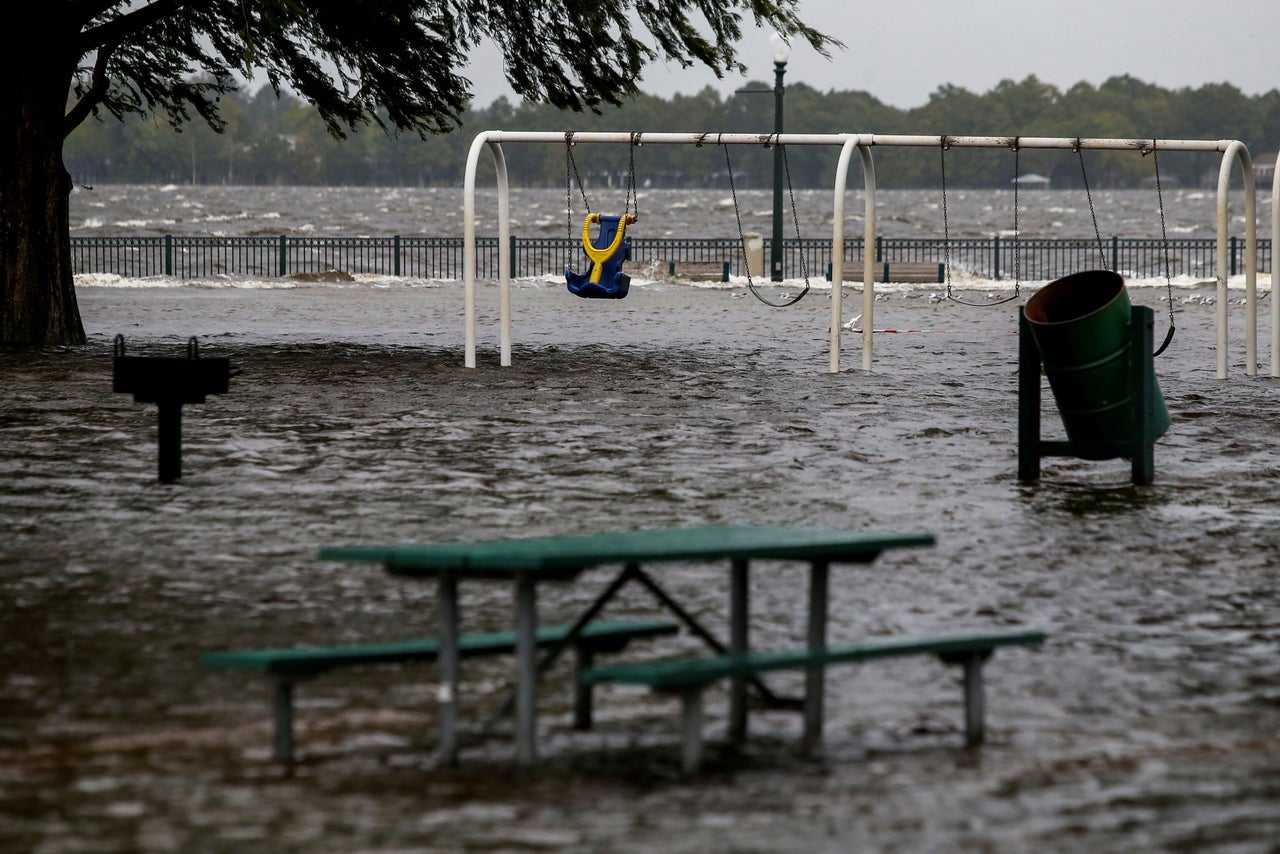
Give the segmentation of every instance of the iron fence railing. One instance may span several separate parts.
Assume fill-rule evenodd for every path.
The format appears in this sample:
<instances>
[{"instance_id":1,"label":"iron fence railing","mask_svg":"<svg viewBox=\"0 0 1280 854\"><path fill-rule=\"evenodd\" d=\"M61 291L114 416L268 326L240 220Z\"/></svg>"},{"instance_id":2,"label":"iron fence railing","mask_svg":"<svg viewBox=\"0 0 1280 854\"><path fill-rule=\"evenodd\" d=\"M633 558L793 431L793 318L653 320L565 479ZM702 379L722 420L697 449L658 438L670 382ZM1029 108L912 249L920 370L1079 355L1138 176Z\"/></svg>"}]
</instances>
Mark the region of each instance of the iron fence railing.
<instances>
[{"instance_id":1,"label":"iron fence railing","mask_svg":"<svg viewBox=\"0 0 1280 854\"><path fill-rule=\"evenodd\" d=\"M164 236L72 237L73 268L77 274L109 273L128 278L154 277L205 278L220 276L282 277L335 272L430 279L460 279L463 274L463 239L459 237L314 237L266 236L224 237L165 235ZM1105 267L1137 278L1162 277L1166 270L1166 243L1158 238L1060 239L994 238L876 238L876 262L947 262L952 270L993 279L1048 280L1081 270ZM632 266L660 271L669 262L728 261L733 275L745 274L740 240L733 238L637 238L632 241ZM566 267L585 268L586 258L577 239L547 237L511 237L511 274L518 277L562 275ZM1178 238L1167 241L1169 274L1210 278L1216 276L1216 241L1210 238ZM828 277L832 260L830 241L819 239L784 240L784 277ZM498 238L477 238L477 275L484 280L498 276ZM1244 273L1244 238L1230 237L1228 275ZM844 242L845 265L864 257L863 238L853 237ZM1272 241L1258 239L1258 268L1262 272L1272 269ZM764 258L770 257L770 239L764 238Z\"/></svg>"}]
</instances>

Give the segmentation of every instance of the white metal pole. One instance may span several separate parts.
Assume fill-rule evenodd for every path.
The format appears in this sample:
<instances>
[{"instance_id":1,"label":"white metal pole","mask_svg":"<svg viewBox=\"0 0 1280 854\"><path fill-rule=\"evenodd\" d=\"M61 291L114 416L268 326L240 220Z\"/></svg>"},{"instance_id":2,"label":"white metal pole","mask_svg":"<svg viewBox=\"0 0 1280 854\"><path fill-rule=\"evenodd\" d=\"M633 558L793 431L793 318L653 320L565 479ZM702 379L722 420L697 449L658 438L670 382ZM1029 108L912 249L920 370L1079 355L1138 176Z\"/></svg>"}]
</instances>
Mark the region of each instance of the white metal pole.
<instances>
[{"instance_id":1,"label":"white metal pole","mask_svg":"<svg viewBox=\"0 0 1280 854\"><path fill-rule=\"evenodd\" d=\"M1227 221L1228 198L1232 160L1240 161L1244 183L1246 232L1245 239L1246 316L1245 321L1246 352L1245 363L1247 376L1256 376L1258 364L1257 342L1256 279L1257 256L1256 251L1256 189L1251 158L1246 146L1238 141L1233 141L1227 146L1220 170L1218 193L1219 263L1227 257L1229 223ZM1226 377L1225 330L1227 314L1226 284L1229 267L1222 270L1218 278L1219 289L1218 300L1219 345L1221 349L1218 363L1220 379Z\"/></svg>"},{"instance_id":2,"label":"white metal pole","mask_svg":"<svg viewBox=\"0 0 1280 854\"><path fill-rule=\"evenodd\" d=\"M840 369L842 319L844 222L845 216L845 194L848 170L853 150L856 146L856 140L847 140L843 145L838 159L834 187L833 210L830 323L829 340L829 373L838 373Z\"/></svg>"},{"instance_id":3,"label":"white metal pole","mask_svg":"<svg viewBox=\"0 0 1280 854\"><path fill-rule=\"evenodd\" d=\"M500 366L511 366L511 265L510 208L508 175L503 151L500 142L494 141L488 144L494 158L498 191L499 249L498 253L499 267L500 362Z\"/></svg>"},{"instance_id":4,"label":"white metal pole","mask_svg":"<svg viewBox=\"0 0 1280 854\"><path fill-rule=\"evenodd\" d=\"M1280 216L1277 212L1277 206L1280 201L1280 155L1277 155L1276 167L1273 176L1271 203L1271 220L1272 224L1271 235L1270 291L1271 301L1271 376L1280 378L1280 303L1277 296L1277 285L1280 281L1280 273L1277 268L1277 259L1280 255Z\"/></svg>"},{"instance_id":5,"label":"white metal pole","mask_svg":"<svg viewBox=\"0 0 1280 854\"><path fill-rule=\"evenodd\" d=\"M1245 239L1245 256L1249 256L1251 226L1258 215L1253 203L1253 166L1243 142L1233 140L1226 145L1217 176L1217 378L1225 380L1229 357L1226 351L1226 306L1228 302L1226 283L1231 270L1228 258L1229 237L1228 206L1228 195L1231 185L1231 164L1237 159L1244 170ZM1248 315L1244 320L1245 350L1245 374L1257 375L1257 309L1248 291L1248 284L1252 274L1245 273L1245 309ZM1257 266L1257 257L1246 257L1245 266Z\"/></svg>"},{"instance_id":6,"label":"white metal pole","mask_svg":"<svg viewBox=\"0 0 1280 854\"><path fill-rule=\"evenodd\" d=\"M476 368L476 305L475 298L477 267L475 221L475 182L479 153L485 146L489 132L484 132L475 137L469 150L464 175L464 251L463 265L465 342L464 347L464 367Z\"/></svg>"},{"instance_id":7,"label":"white metal pole","mask_svg":"<svg viewBox=\"0 0 1280 854\"><path fill-rule=\"evenodd\" d=\"M1245 204L1246 296L1246 372L1248 376L1256 376L1258 371L1257 318L1256 304L1257 300L1256 190L1251 156L1246 146L1242 142L1238 149L1245 189Z\"/></svg>"},{"instance_id":8,"label":"white metal pole","mask_svg":"<svg viewBox=\"0 0 1280 854\"><path fill-rule=\"evenodd\" d=\"M1152 138L1090 138L1060 137L996 136L954 136L948 135L945 143L950 147L995 148L1010 148L1016 144L1020 149L1072 149L1078 148L1092 149L1145 151L1151 148ZM861 139L867 144L878 146L938 147L942 144L942 136L862 134ZM1224 151L1233 140L1160 140L1160 149L1165 150L1194 151Z\"/></svg>"},{"instance_id":9,"label":"white metal pole","mask_svg":"<svg viewBox=\"0 0 1280 854\"><path fill-rule=\"evenodd\" d=\"M789 145L842 145L852 134L794 134L707 132L646 132L641 134L642 144L749 145L771 145L778 143ZM566 135L562 132L532 131L491 131L481 132L487 140L496 142L563 143ZM631 144L635 138L633 132L593 132L583 131L573 133L573 143L602 144Z\"/></svg>"},{"instance_id":10,"label":"white metal pole","mask_svg":"<svg viewBox=\"0 0 1280 854\"><path fill-rule=\"evenodd\" d=\"M863 354L862 367L864 371L872 371L872 358L874 315L874 256L876 237L876 178L870 147L860 143L859 150L863 164L865 194L864 205L863 290L863 319L862 348Z\"/></svg>"},{"instance_id":11,"label":"white metal pole","mask_svg":"<svg viewBox=\"0 0 1280 854\"><path fill-rule=\"evenodd\" d=\"M1217 251L1215 265L1217 277L1216 302L1217 330L1217 378L1226 380L1226 272L1229 268L1226 256L1226 202L1226 194L1231 182L1231 154L1224 154L1217 173Z\"/></svg>"}]
</instances>

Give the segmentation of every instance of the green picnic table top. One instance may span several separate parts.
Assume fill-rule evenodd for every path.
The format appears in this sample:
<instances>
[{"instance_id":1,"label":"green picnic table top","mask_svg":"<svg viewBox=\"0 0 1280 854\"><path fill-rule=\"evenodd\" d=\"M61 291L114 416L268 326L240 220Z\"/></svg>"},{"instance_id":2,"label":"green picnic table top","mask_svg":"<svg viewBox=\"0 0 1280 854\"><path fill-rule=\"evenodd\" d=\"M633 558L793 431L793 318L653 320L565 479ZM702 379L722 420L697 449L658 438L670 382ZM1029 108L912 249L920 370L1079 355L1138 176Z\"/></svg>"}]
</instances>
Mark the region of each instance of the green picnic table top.
<instances>
[{"instance_id":1,"label":"green picnic table top","mask_svg":"<svg viewBox=\"0 0 1280 854\"><path fill-rule=\"evenodd\" d=\"M727 559L778 559L829 562L869 562L885 549L933 545L934 539L931 534L766 526L707 526L623 531L594 534L417 545L327 547L317 554L320 560L381 563L395 575L430 576L446 571L466 576L500 578L523 572L550 578L571 578L591 567L608 564Z\"/></svg>"}]
</instances>

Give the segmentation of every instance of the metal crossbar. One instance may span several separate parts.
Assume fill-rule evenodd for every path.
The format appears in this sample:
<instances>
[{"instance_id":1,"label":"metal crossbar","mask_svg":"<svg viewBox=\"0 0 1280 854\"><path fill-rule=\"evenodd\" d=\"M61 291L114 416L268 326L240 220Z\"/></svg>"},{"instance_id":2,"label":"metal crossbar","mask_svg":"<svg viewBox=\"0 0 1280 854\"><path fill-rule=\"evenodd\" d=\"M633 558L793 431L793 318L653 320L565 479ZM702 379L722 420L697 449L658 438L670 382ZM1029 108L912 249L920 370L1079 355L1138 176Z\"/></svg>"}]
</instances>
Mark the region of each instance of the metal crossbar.
<instances>
[{"instance_id":1,"label":"metal crossbar","mask_svg":"<svg viewBox=\"0 0 1280 854\"><path fill-rule=\"evenodd\" d=\"M573 132L573 144L625 144L634 147L644 144L830 146L839 147L834 180L832 254L844 250L845 196L850 165L855 150L860 158L864 180L864 242L869 245L876 240L875 176L872 152L876 147L977 148L1092 150L1125 150L1143 154L1158 150L1212 152L1223 154L1219 172L1215 276L1217 280L1217 365L1219 379L1227 376L1227 297L1228 243L1227 190L1234 164L1238 163L1245 180L1246 372L1255 376L1257 371L1256 288L1256 197L1251 159L1247 147L1238 140L1193 140L996 136L928 136L868 134L785 134L629 132ZM469 150L464 177L464 332L464 366L476 368L476 190L480 151L490 151L497 185L499 254L499 364L511 365L511 301L509 253L511 217L508 173L503 143L566 143L564 132L505 131L489 130L476 135ZM874 309L873 258L863 253L862 369L871 371ZM829 332L829 372L839 372L842 321L842 264L833 266ZM1272 350L1280 349L1280 330L1272 328ZM1280 363L1272 371L1280 373Z\"/></svg>"}]
</instances>

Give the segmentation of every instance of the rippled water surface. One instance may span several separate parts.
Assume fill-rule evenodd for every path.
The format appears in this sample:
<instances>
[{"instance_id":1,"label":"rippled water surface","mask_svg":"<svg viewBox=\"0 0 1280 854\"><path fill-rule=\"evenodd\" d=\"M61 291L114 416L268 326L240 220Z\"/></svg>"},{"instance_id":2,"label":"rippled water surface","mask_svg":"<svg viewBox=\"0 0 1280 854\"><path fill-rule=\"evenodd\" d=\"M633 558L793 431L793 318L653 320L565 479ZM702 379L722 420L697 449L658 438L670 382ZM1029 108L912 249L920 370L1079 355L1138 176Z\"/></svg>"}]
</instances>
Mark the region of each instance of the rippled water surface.
<instances>
[{"instance_id":1,"label":"rippled water surface","mask_svg":"<svg viewBox=\"0 0 1280 854\"><path fill-rule=\"evenodd\" d=\"M73 236L155 235L160 234L368 236L407 235L458 237L463 235L463 190L459 188L260 187L106 185L76 190L70 202ZM1021 237L1086 238L1095 236L1094 221L1103 237L1156 238L1161 234L1160 199L1154 190L1095 190L1091 198L1082 190L1020 190L1017 223L1013 215L1013 190L953 189L948 192L945 224L941 190L879 190L876 194L878 233L897 238L979 237L1012 236L1016 225ZM727 237L739 234L734 195L726 184L722 189L657 189L641 191L637 202L642 218L634 231L644 237ZM565 190L512 188L511 227L518 236L578 237L583 210L575 192L573 222L567 222ZM1216 227L1216 190L1166 187L1163 200L1169 238L1214 238ZM832 235L833 189L798 189L787 200L786 237L824 238ZM746 189L735 193L744 230L772 233L772 190ZM477 190L477 227L481 234L497 234L497 192L482 183ZM860 180L854 177L846 194L846 230L852 236L860 233L864 207ZM627 200L622 188L592 188L588 200L599 210L622 209ZM1244 191L1238 187L1230 193L1228 214L1233 234L1243 235ZM1258 192L1259 229L1269 224L1270 193Z\"/></svg>"},{"instance_id":2,"label":"rippled water surface","mask_svg":"<svg viewBox=\"0 0 1280 854\"><path fill-rule=\"evenodd\" d=\"M651 285L619 303L578 302L556 287L519 285L515 366L496 367L490 295L482 301L481 367L461 368L461 288L303 286L290 290L80 288L88 348L0 355L0 849L19 851L997 851L1274 851L1280 830L1280 496L1276 380L1243 375L1240 306L1232 306L1231 378L1214 378L1213 307L1179 299L1176 343L1156 364L1173 425L1156 447L1156 484L1132 487L1126 463L1049 460L1038 484L1016 480L1016 341L1013 305L978 309L897 293L878 306L877 323L926 332L876 335L876 371L826 374L827 296L815 293L790 310L769 310L740 292ZM299 687L299 765L289 773L272 763L266 682L199 670L203 649L394 639L433 631L430 585L388 578L378 567L318 563L322 545L538 535L695 523L771 523L930 531L937 547L886 554L872 566L834 570L831 638L1029 626L1049 633L1043 650L1002 650L987 668L989 744L966 752L956 675L927 660L868 663L829 674L826 748L818 759L798 756L796 715L761 711L745 750L723 746L724 690L710 693L708 767L694 780L678 775L675 700L617 688L599 693L597 731L573 733L568 669L555 669L541 690L544 762L530 773L515 773L508 740L473 736L457 769L435 767L431 667L337 673ZM181 354L188 336L241 369L227 393L184 409L182 481L155 483L155 409L111 392L111 339L120 332L134 354ZM804 573L764 562L753 575L754 640L763 646L800 640ZM721 629L728 599L723 568L695 565L660 569L662 581L694 612ZM480 722L505 698L507 660L466 665L466 720ZM464 627L478 631L508 625L512 604L505 586L464 586ZM605 570L539 593L543 619L567 620L610 580ZM614 616L661 617L642 591L627 592ZM666 656L698 648L685 635L631 651Z\"/></svg>"}]
</instances>

